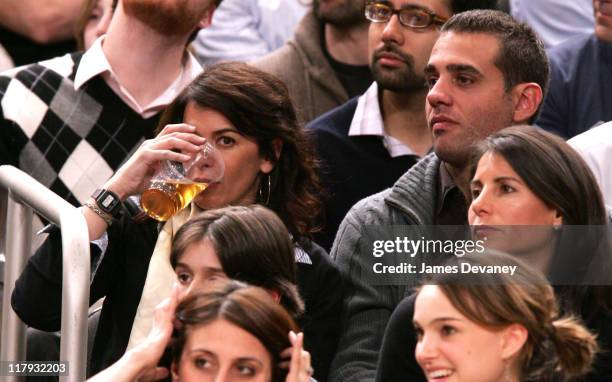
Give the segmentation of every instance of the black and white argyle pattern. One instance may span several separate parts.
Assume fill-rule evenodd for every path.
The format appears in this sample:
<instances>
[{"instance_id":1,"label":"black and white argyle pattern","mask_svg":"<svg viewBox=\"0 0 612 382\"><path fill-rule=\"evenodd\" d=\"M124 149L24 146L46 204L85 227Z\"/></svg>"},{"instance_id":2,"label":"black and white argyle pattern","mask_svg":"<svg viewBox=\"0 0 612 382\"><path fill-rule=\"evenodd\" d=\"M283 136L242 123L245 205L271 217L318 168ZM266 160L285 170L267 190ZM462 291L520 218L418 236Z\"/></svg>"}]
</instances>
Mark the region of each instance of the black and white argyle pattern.
<instances>
[{"instance_id":1,"label":"black and white argyle pattern","mask_svg":"<svg viewBox=\"0 0 612 382\"><path fill-rule=\"evenodd\" d=\"M81 56L79 52L50 60L14 69L0 74L0 163L15 165L73 204L81 204L114 173L144 139L152 137L159 117L144 119L129 107L111 90L99 75L82 86L79 90L75 90L73 81Z\"/></svg>"}]
</instances>

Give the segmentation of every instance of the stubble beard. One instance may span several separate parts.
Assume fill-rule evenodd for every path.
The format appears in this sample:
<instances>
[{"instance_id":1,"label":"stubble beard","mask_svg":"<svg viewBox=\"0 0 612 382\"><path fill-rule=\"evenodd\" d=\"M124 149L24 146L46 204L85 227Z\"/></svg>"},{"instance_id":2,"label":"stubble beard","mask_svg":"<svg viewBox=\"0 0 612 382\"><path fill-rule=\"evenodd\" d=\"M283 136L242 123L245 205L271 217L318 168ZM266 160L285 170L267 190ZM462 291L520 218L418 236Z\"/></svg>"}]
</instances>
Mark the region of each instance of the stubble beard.
<instances>
[{"instance_id":1,"label":"stubble beard","mask_svg":"<svg viewBox=\"0 0 612 382\"><path fill-rule=\"evenodd\" d=\"M459 127L464 130L460 136L455 135L453 142L449 142L449 137L441 137L444 139L446 146L437 144L438 142L436 137L434 137L434 150L437 156L443 161L450 164L454 167L459 168L466 166L469 162L477 145L491 135L501 130L514 124L510 110L499 110L499 113L490 115L486 117L477 118L479 125L478 127L470 126L463 126ZM486 104L481 107L487 107Z\"/></svg>"},{"instance_id":2,"label":"stubble beard","mask_svg":"<svg viewBox=\"0 0 612 382\"><path fill-rule=\"evenodd\" d=\"M371 65L371 71L374 79L380 89L382 89L397 93L408 93L416 91L421 91L426 89L425 77L417 75L412 66L407 64L406 68L392 70L383 68L377 64Z\"/></svg>"},{"instance_id":3,"label":"stubble beard","mask_svg":"<svg viewBox=\"0 0 612 382\"><path fill-rule=\"evenodd\" d=\"M413 57L394 48L380 49L373 53L370 67L373 77L379 88L397 93L407 93L415 91L421 91L426 89L426 83L425 76L417 74L414 65L414 61ZM392 52L401 57L405 65L404 67L396 68L385 68L380 66L377 55L386 51Z\"/></svg>"}]
</instances>

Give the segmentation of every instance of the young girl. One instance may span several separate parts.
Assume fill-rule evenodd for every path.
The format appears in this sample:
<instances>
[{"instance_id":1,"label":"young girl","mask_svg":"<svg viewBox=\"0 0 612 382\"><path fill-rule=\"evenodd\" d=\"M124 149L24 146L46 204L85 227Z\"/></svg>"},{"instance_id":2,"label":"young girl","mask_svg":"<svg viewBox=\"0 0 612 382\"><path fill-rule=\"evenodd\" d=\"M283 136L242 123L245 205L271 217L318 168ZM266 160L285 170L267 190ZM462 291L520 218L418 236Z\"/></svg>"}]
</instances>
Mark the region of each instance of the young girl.
<instances>
[{"instance_id":1,"label":"young girl","mask_svg":"<svg viewBox=\"0 0 612 382\"><path fill-rule=\"evenodd\" d=\"M266 289L276 301L281 303L294 319L298 319L305 309L296 285L296 268L293 245L289 234L283 223L273 212L262 206L255 205L247 207L229 207L205 212L190 220L179 229L174 237L170 257L170 261L185 295L206 287L206 285L221 279L234 279Z\"/></svg>"},{"instance_id":2,"label":"young girl","mask_svg":"<svg viewBox=\"0 0 612 382\"><path fill-rule=\"evenodd\" d=\"M466 260L451 259L449 265L467 261L473 266L488 266L499 265L516 266L516 272L512 275L505 273L495 274L475 273L468 276L452 273L435 275L419 288L416 294L413 320L417 337L416 358L428 381L487 382L503 381L512 382L550 382L584 375L590 368L598 346L595 337L574 316L560 316L553 290L543 275L530 266L506 255L490 253Z\"/></svg>"}]
</instances>

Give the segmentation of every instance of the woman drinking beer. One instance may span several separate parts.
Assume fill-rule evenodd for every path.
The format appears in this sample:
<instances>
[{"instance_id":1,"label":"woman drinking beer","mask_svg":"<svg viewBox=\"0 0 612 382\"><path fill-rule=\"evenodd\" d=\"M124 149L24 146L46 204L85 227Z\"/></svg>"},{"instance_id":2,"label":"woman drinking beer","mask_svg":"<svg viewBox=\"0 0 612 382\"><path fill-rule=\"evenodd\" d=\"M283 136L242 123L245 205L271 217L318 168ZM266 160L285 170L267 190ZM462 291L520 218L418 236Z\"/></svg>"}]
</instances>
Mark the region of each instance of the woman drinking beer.
<instances>
[{"instance_id":1,"label":"woman drinking beer","mask_svg":"<svg viewBox=\"0 0 612 382\"><path fill-rule=\"evenodd\" d=\"M293 237L298 274L298 289L304 300L306 311L300 320L305 336L305 348L312 353L316 379L324 382L337 340L342 294L340 275L323 250L307 238L315 228L321 204L319 200L321 189L315 173L315 160L310 142L297 121L295 111L283 83L274 77L245 64L226 63L208 68L181 93L164 114L160 123L162 129L156 138L146 141L89 202L82 210L88 224L90 238L100 245L92 247L92 265L91 302L106 297L93 347L90 371L96 372L116 361L127 348L139 343L148 332L154 306L168 294L174 278L169 260L172 238L182 224L202 211L232 205L264 204L279 216ZM161 160L185 161L206 142L213 144L220 153L225 164L224 179L195 197L194 202L168 221L158 231L158 223L152 220L136 223L130 214L133 204L126 198L143 193ZM13 296L13 308L28 325L44 330L58 330L60 326L61 292L61 240L59 232L54 232L40 250L34 255L17 283ZM118 208L119 214L112 210L115 200L123 202L124 208Z\"/></svg>"}]
</instances>

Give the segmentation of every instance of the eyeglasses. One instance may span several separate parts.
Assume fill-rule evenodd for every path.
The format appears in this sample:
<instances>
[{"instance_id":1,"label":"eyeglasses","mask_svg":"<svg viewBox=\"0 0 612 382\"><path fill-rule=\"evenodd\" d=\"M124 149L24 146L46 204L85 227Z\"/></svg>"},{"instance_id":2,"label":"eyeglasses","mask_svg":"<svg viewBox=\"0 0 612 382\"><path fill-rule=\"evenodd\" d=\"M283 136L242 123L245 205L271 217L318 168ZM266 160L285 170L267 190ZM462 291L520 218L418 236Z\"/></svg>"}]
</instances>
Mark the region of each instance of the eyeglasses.
<instances>
[{"instance_id":1,"label":"eyeglasses","mask_svg":"<svg viewBox=\"0 0 612 382\"><path fill-rule=\"evenodd\" d=\"M385 23L389 21L393 15L397 14L401 25L411 28L418 29L425 29L433 24L440 26L445 23L448 19L437 15L433 12L425 8L414 5L410 5L400 9L395 9L383 2L370 1L366 4L365 11L365 17L372 22L377 23Z\"/></svg>"}]
</instances>

